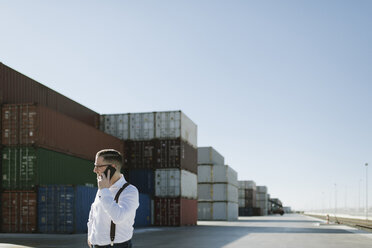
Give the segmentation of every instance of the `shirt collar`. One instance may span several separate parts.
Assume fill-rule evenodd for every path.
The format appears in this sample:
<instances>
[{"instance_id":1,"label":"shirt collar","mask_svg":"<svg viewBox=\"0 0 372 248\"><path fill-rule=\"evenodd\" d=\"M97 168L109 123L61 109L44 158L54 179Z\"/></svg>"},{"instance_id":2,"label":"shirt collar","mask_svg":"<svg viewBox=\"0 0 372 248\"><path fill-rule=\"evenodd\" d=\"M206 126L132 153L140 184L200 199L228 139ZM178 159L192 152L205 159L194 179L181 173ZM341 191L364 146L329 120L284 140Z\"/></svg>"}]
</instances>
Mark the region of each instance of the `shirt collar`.
<instances>
[{"instance_id":1,"label":"shirt collar","mask_svg":"<svg viewBox=\"0 0 372 248\"><path fill-rule=\"evenodd\" d=\"M120 176L119 180L114 183L110 188L111 189L121 188L126 182L125 178L124 178L123 174L120 174Z\"/></svg>"}]
</instances>

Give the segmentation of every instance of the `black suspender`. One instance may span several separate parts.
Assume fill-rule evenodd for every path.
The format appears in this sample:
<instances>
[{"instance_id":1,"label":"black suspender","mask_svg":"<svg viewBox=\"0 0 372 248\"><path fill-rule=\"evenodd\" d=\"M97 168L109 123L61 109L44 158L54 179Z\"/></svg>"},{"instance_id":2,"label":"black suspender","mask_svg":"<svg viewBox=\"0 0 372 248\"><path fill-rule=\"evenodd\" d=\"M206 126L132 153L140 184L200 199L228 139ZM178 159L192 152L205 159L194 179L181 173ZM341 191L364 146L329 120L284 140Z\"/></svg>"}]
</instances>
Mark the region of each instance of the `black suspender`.
<instances>
[{"instance_id":1,"label":"black suspender","mask_svg":"<svg viewBox=\"0 0 372 248\"><path fill-rule=\"evenodd\" d=\"M115 237L115 230L116 226L113 222L112 220L111 223L110 234L111 242L111 246L113 246L113 244ZM126 187L130 185L129 183L125 183L122 187L123 188L120 188L116 195L114 199L115 199L116 203L118 203L118 200L121 193Z\"/></svg>"}]
</instances>

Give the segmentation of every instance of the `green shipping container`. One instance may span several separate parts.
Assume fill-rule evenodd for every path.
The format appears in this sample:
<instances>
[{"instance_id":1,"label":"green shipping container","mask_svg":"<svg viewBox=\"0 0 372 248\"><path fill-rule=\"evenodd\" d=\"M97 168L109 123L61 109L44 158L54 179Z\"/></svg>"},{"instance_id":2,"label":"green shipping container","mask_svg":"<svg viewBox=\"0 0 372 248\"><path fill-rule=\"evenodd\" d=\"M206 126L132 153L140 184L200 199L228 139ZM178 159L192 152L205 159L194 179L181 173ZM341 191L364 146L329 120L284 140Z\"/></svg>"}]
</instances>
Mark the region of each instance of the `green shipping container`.
<instances>
[{"instance_id":1,"label":"green shipping container","mask_svg":"<svg viewBox=\"0 0 372 248\"><path fill-rule=\"evenodd\" d=\"M89 185L96 186L96 177L93 171L93 161L91 161L49 150L41 148L31 147L4 147L2 151L2 183L3 189L21 189L23 190L32 189L37 185L60 184Z\"/></svg>"}]
</instances>

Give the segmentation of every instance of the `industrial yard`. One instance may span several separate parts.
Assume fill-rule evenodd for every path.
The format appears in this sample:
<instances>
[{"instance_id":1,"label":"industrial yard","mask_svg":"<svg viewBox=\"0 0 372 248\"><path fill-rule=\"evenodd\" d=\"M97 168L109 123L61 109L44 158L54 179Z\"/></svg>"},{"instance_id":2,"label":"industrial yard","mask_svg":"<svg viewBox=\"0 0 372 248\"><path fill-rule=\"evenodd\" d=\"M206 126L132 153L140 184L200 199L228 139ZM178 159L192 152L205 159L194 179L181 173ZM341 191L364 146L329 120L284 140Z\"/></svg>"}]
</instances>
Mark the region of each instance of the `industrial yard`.
<instances>
[{"instance_id":1,"label":"industrial yard","mask_svg":"<svg viewBox=\"0 0 372 248\"><path fill-rule=\"evenodd\" d=\"M241 217L236 221L199 221L197 226L180 227L176 228L164 227L136 228L133 239L134 247L194 247L207 248L211 247L218 248L233 248L260 247L264 248L279 247L295 248L299 247L310 248L316 247L325 248L333 247L344 248L354 247L363 248L370 247L372 242L372 233L362 231L342 225L325 224L325 222L318 219L295 214L291 214L283 216L278 215L262 217ZM37 234L12 234L10 235L0 234L0 247L14 248L43 247L51 247L62 248L73 247L80 248L87 247L86 242L86 235L80 234L69 235Z\"/></svg>"}]
</instances>

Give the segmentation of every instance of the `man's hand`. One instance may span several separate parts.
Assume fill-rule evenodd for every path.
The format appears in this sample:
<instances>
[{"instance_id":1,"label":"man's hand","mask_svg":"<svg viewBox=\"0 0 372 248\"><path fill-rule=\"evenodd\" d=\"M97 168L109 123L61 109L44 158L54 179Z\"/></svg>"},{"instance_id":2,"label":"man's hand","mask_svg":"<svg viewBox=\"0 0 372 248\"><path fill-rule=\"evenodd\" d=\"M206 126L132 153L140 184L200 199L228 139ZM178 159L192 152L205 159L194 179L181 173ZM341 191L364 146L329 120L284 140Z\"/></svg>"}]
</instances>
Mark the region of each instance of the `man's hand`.
<instances>
[{"instance_id":1,"label":"man's hand","mask_svg":"<svg viewBox=\"0 0 372 248\"><path fill-rule=\"evenodd\" d=\"M87 242L89 247L92 248L92 244L90 242L88 238Z\"/></svg>"},{"instance_id":2,"label":"man's hand","mask_svg":"<svg viewBox=\"0 0 372 248\"><path fill-rule=\"evenodd\" d=\"M104 173L101 173L100 176L97 176L97 184L99 189L105 188L109 188L110 186L110 173L108 173L108 177L106 177Z\"/></svg>"}]
</instances>

